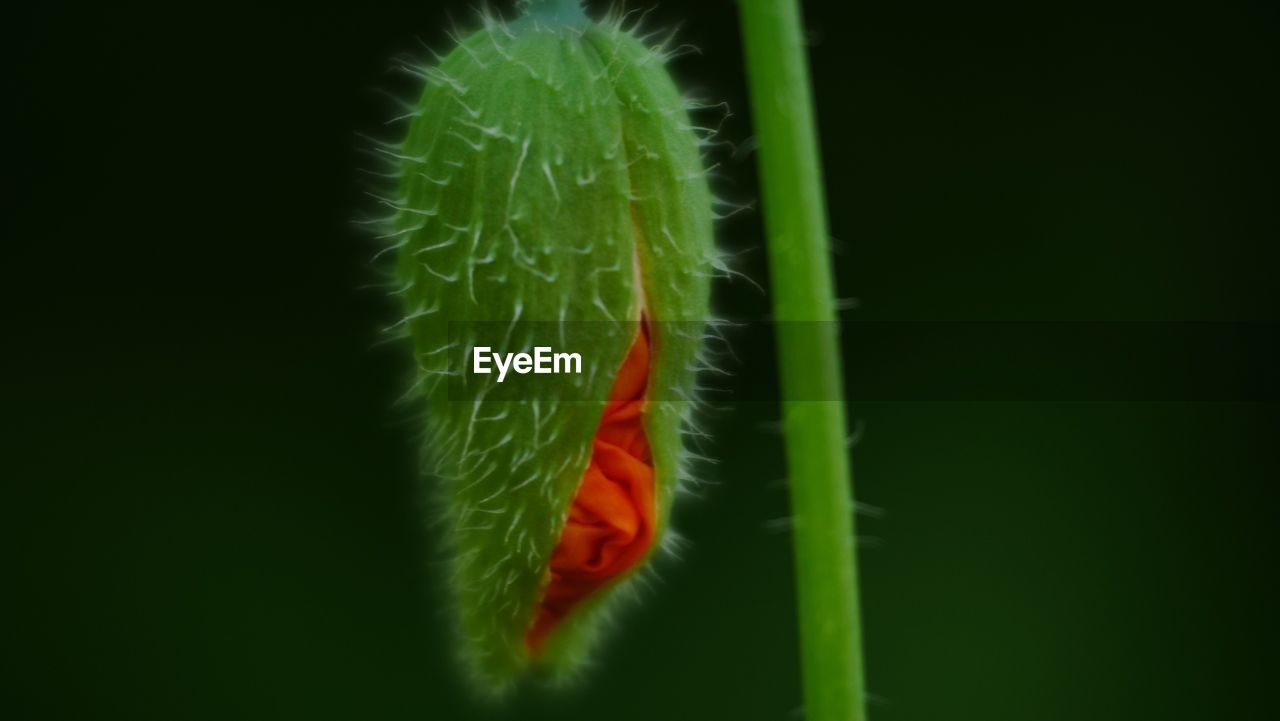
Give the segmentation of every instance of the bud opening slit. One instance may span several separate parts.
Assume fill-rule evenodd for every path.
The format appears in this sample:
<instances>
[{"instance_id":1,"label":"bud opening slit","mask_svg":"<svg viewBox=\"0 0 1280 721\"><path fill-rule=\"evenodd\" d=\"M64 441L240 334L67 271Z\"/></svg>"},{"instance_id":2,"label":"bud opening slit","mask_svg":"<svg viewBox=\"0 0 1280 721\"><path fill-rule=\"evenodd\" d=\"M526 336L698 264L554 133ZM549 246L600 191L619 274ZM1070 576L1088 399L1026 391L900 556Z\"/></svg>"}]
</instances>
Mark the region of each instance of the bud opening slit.
<instances>
[{"instance_id":1,"label":"bud opening slit","mask_svg":"<svg viewBox=\"0 0 1280 721\"><path fill-rule=\"evenodd\" d=\"M569 517L551 557L545 589L526 637L526 645L535 656L554 627L584 600L634 567L647 553L653 542L655 525L654 472L652 454L643 421L652 350L648 322L642 317L638 334L618 372L593 442L592 458L569 510Z\"/></svg>"}]
</instances>

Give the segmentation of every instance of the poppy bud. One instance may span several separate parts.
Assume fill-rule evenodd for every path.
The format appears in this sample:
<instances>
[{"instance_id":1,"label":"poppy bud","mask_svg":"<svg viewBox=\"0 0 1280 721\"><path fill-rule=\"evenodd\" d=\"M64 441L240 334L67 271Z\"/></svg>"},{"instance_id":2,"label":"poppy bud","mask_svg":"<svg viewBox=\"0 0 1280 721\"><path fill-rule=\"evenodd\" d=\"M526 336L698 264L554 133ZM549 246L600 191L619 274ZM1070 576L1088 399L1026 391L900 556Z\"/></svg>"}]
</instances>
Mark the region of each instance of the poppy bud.
<instances>
[{"instance_id":1,"label":"poppy bud","mask_svg":"<svg viewBox=\"0 0 1280 721\"><path fill-rule=\"evenodd\" d=\"M710 191L689 109L665 68L666 55L632 35L618 20L592 23L577 2L529 0L521 17L509 23L492 18L433 66L415 69L425 83L404 143L393 151L400 177L387 235L397 252L397 287L407 313L397 327L411 342L419 374L409 398L424 409L427 431L424 451L442 508L458 637L468 668L481 687L499 691L530 669L571 670L581 662L609 608L668 537L668 511L689 459L681 437L694 404L694 385L715 262ZM571 338L581 356L581 374L538 377L543 388L565 392L493 400L497 375L472 375L472 351L487 342L529 352L548 335ZM449 390L460 374L469 376L465 398Z\"/></svg>"}]
</instances>

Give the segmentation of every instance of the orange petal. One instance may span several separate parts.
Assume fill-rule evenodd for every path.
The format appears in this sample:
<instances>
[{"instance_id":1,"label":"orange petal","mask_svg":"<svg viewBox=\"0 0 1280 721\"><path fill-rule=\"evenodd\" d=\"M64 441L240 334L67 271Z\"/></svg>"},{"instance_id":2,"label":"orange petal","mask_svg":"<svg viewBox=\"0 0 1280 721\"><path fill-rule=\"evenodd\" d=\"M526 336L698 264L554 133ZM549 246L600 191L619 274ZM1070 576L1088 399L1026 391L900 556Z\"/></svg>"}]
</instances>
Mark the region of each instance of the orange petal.
<instances>
[{"instance_id":1,"label":"orange petal","mask_svg":"<svg viewBox=\"0 0 1280 721\"><path fill-rule=\"evenodd\" d=\"M552 554L548 570L549 580L525 642L535 654L554 626L586 598L632 568L645 556L654 538L654 474L651 452L643 424L644 399L650 368L650 344L645 323L617 375L594 441L592 457L570 508L568 521Z\"/></svg>"}]
</instances>

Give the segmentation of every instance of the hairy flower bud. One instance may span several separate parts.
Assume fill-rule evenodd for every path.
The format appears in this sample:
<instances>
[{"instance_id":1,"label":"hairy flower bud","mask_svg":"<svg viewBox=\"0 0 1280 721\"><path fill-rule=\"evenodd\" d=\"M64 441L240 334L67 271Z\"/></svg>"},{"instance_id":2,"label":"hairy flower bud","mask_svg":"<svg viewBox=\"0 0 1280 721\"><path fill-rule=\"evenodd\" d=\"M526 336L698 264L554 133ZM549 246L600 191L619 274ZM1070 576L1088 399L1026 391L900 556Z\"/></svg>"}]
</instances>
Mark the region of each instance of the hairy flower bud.
<instances>
[{"instance_id":1,"label":"hairy flower bud","mask_svg":"<svg viewBox=\"0 0 1280 721\"><path fill-rule=\"evenodd\" d=\"M426 82L403 145L393 152L399 167L398 196L385 201L394 211L387 234L397 252L397 285L407 313L397 327L410 340L420 373L410 397L426 409L426 455L442 504L459 641L472 674L485 688L502 689L530 668L571 669L579 663L608 607L666 538L670 505L688 461L681 434L691 410L714 259L712 199L688 109L666 70L664 51L648 47L615 21L592 23L575 2L532 1L522 17L508 24L492 17L432 67L416 69ZM538 379L558 394L494 400L497 375L469 376L465 398L451 391L453 379L471 372L471 351L486 342L529 351L550 332L582 352L582 373Z\"/></svg>"}]
</instances>

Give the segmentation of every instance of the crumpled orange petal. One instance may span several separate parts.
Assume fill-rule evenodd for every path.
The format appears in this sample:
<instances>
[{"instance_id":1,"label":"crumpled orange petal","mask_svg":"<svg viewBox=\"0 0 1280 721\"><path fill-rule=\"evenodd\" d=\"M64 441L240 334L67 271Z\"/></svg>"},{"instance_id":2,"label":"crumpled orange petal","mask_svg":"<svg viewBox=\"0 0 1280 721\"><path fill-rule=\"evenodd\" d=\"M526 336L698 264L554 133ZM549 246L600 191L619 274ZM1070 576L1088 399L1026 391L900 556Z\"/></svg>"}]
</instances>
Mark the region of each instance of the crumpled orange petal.
<instances>
[{"instance_id":1,"label":"crumpled orange petal","mask_svg":"<svg viewBox=\"0 0 1280 721\"><path fill-rule=\"evenodd\" d=\"M539 608L526 636L526 645L536 654L551 629L583 600L634 566L647 552L654 538L654 474L651 451L643 424L644 398L650 370L650 343L647 324L642 322L642 329L619 370L593 443L593 453L584 477L570 507L569 518L549 561L548 579Z\"/></svg>"}]
</instances>

